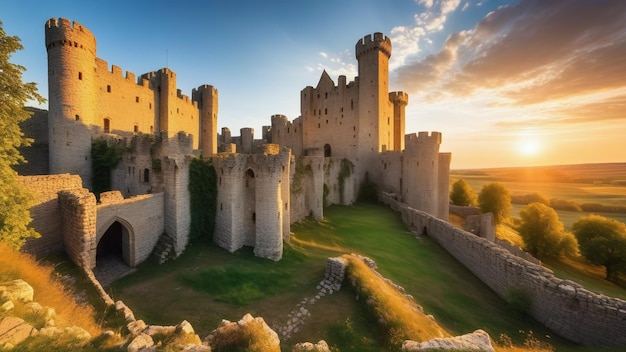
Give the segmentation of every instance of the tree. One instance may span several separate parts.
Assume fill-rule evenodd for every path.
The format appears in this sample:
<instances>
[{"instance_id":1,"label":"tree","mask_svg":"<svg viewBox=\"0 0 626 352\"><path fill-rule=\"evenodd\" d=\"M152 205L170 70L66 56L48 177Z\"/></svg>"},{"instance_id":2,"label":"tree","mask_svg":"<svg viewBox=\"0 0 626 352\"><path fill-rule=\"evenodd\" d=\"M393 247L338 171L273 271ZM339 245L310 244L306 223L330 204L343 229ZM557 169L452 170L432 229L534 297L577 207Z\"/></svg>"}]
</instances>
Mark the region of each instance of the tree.
<instances>
[{"instance_id":1,"label":"tree","mask_svg":"<svg viewBox=\"0 0 626 352\"><path fill-rule=\"evenodd\" d=\"M29 118L31 114L24 109L25 103L30 100L41 102L45 101L37 92L36 83L22 83L22 73L26 69L22 66L8 62L14 52L23 48L17 36L8 36L5 32L0 21L0 181L0 234L0 240L9 244L17 250L27 238L40 236L29 225L31 220L29 210L31 202L31 195L17 180L17 174L12 166L25 161L19 152L19 147L29 145L29 141L23 134L20 129L19 123Z\"/></svg>"},{"instance_id":2,"label":"tree","mask_svg":"<svg viewBox=\"0 0 626 352\"><path fill-rule=\"evenodd\" d=\"M520 211L521 222L518 231L524 242L526 250L530 253L539 258L553 258L565 254L575 255L577 247L575 239L573 235L565 231L563 223L559 219L557 214L554 209L542 203L531 203Z\"/></svg>"},{"instance_id":3,"label":"tree","mask_svg":"<svg viewBox=\"0 0 626 352\"><path fill-rule=\"evenodd\" d=\"M499 183L492 183L483 186L479 194L478 199L479 206L482 212L485 213L492 212L494 216L494 220L496 224L501 224L508 218L511 207L511 198L508 189Z\"/></svg>"},{"instance_id":4,"label":"tree","mask_svg":"<svg viewBox=\"0 0 626 352\"><path fill-rule=\"evenodd\" d=\"M616 281L619 271L626 271L626 224L613 219L609 219L598 215L590 215L581 218L572 225L572 230L578 241L581 253L590 261L595 264L604 266L606 269L606 279L610 281Z\"/></svg>"},{"instance_id":5,"label":"tree","mask_svg":"<svg viewBox=\"0 0 626 352\"><path fill-rule=\"evenodd\" d=\"M454 205L463 206L473 206L477 205L477 197L475 193L471 187L467 183L464 179L460 179L453 183L450 198Z\"/></svg>"}]
</instances>

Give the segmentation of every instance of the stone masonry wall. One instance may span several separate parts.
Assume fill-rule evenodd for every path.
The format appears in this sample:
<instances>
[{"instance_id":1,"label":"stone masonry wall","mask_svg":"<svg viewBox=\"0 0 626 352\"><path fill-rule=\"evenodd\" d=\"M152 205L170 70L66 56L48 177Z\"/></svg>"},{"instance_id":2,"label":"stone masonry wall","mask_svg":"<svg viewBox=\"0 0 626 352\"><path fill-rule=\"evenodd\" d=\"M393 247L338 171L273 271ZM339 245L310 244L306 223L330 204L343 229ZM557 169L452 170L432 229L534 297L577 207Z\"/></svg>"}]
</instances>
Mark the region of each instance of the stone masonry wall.
<instances>
[{"instance_id":1,"label":"stone masonry wall","mask_svg":"<svg viewBox=\"0 0 626 352\"><path fill-rule=\"evenodd\" d=\"M130 238L122 244L125 248L124 253L128 255L128 266L133 267L146 260L152 252L160 236L164 231L164 193L143 195L115 201L97 206L97 225L96 234L98 243L107 230L115 221L119 221L128 228ZM102 198L106 193L101 194L101 203L105 203Z\"/></svg>"},{"instance_id":2,"label":"stone masonry wall","mask_svg":"<svg viewBox=\"0 0 626 352\"><path fill-rule=\"evenodd\" d=\"M455 227L451 224L409 207L383 194L382 200L393 209L400 212L404 223L418 234L427 235L432 238L464 265L501 297L505 299L510 288L524 291L531 298L532 304L528 313L556 333L574 342L589 346L626 347L626 301L592 293L573 282L556 278L550 270L515 256L496 244Z\"/></svg>"},{"instance_id":3,"label":"stone masonry wall","mask_svg":"<svg viewBox=\"0 0 626 352\"><path fill-rule=\"evenodd\" d=\"M30 208L31 217L33 220L31 224L35 230L41 234L41 238L35 239L28 239L23 247L23 251L40 256L44 256L54 252L59 252L63 250L63 245L61 227L61 219L58 195L59 191L63 190L82 189L82 181L78 175L60 174L62 175L30 176L21 176L17 179L33 194L36 203Z\"/></svg>"},{"instance_id":4,"label":"stone masonry wall","mask_svg":"<svg viewBox=\"0 0 626 352\"><path fill-rule=\"evenodd\" d=\"M63 220L61 231L63 235L63 243L66 252L75 264L92 270L96 265L96 252L97 248L96 233L96 200L94 194L83 188L81 189L59 192L59 200L61 217Z\"/></svg>"}]
</instances>

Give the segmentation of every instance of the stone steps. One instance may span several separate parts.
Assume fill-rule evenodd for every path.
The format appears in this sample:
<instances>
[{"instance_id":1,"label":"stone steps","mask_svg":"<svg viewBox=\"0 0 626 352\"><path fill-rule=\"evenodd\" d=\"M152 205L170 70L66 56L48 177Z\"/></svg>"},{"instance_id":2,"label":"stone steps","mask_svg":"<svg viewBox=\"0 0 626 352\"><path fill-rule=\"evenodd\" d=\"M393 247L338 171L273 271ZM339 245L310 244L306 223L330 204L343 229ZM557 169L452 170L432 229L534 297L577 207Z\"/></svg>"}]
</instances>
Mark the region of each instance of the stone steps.
<instances>
[{"instance_id":1,"label":"stone steps","mask_svg":"<svg viewBox=\"0 0 626 352\"><path fill-rule=\"evenodd\" d=\"M159 264L163 264L169 260L176 258L176 254L174 248L174 241L171 237L164 233L160 236L158 241L153 251L152 256L157 260Z\"/></svg>"}]
</instances>

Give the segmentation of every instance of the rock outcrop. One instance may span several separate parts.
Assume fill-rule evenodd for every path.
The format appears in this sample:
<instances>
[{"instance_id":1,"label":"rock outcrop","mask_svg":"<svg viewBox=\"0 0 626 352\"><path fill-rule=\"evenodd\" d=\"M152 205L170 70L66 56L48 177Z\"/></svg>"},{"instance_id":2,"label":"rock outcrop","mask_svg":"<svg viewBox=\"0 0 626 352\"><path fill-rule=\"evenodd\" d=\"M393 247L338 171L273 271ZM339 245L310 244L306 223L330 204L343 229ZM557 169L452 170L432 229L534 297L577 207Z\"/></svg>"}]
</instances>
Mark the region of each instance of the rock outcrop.
<instances>
[{"instance_id":1,"label":"rock outcrop","mask_svg":"<svg viewBox=\"0 0 626 352\"><path fill-rule=\"evenodd\" d=\"M403 343L402 350L407 352L429 350L453 350L472 351L495 352L488 334L482 330L477 330L472 333L460 336L448 338L437 338L423 342L417 342L408 340Z\"/></svg>"}]
</instances>

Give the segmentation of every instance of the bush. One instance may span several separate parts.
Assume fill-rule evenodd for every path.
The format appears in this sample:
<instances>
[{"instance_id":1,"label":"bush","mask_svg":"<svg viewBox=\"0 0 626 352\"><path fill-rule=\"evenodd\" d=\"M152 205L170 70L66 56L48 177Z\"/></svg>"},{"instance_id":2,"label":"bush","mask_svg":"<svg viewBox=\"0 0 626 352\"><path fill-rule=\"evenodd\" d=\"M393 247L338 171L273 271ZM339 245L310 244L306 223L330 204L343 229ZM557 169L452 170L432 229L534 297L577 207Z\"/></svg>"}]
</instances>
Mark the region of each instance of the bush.
<instances>
[{"instance_id":1,"label":"bush","mask_svg":"<svg viewBox=\"0 0 626 352\"><path fill-rule=\"evenodd\" d=\"M490 184L484 185L478 197L478 202L482 212L485 213L491 212L494 216L495 225L503 223L509 216L511 208L511 198L508 189L500 183L492 183Z\"/></svg>"},{"instance_id":2,"label":"bush","mask_svg":"<svg viewBox=\"0 0 626 352\"><path fill-rule=\"evenodd\" d=\"M475 193L472 188L468 185L464 179L459 179L458 181L454 182L452 186L452 190L450 195L450 199L454 205L463 206L477 206L477 197Z\"/></svg>"},{"instance_id":3,"label":"bush","mask_svg":"<svg viewBox=\"0 0 626 352\"><path fill-rule=\"evenodd\" d=\"M525 249L533 255L539 258L550 258L557 257L563 254L575 254L576 244L576 240L572 235L565 232L563 223L559 221L558 216L555 210L541 203L531 203L520 211L521 223L518 229L519 233L523 240L525 245Z\"/></svg>"},{"instance_id":4,"label":"bush","mask_svg":"<svg viewBox=\"0 0 626 352\"><path fill-rule=\"evenodd\" d=\"M511 195L511 203L516 204L527 205L531 203L541 203L550 206L550 200L546 197L536 192L528 194L522 195Z\"/></svg>"},{"instance_id":5,"label":"bush","mask_svg":"<svg viewBox=\"0 0 626 352\"><path fill-rule=\"evenodd\" d=\"M553 209L567 211L577 212L581 212L582 210L579 204L573 201L566 200L553 198L554 199L550 199L550 205Z\"/></svg>"}]
</instances>

